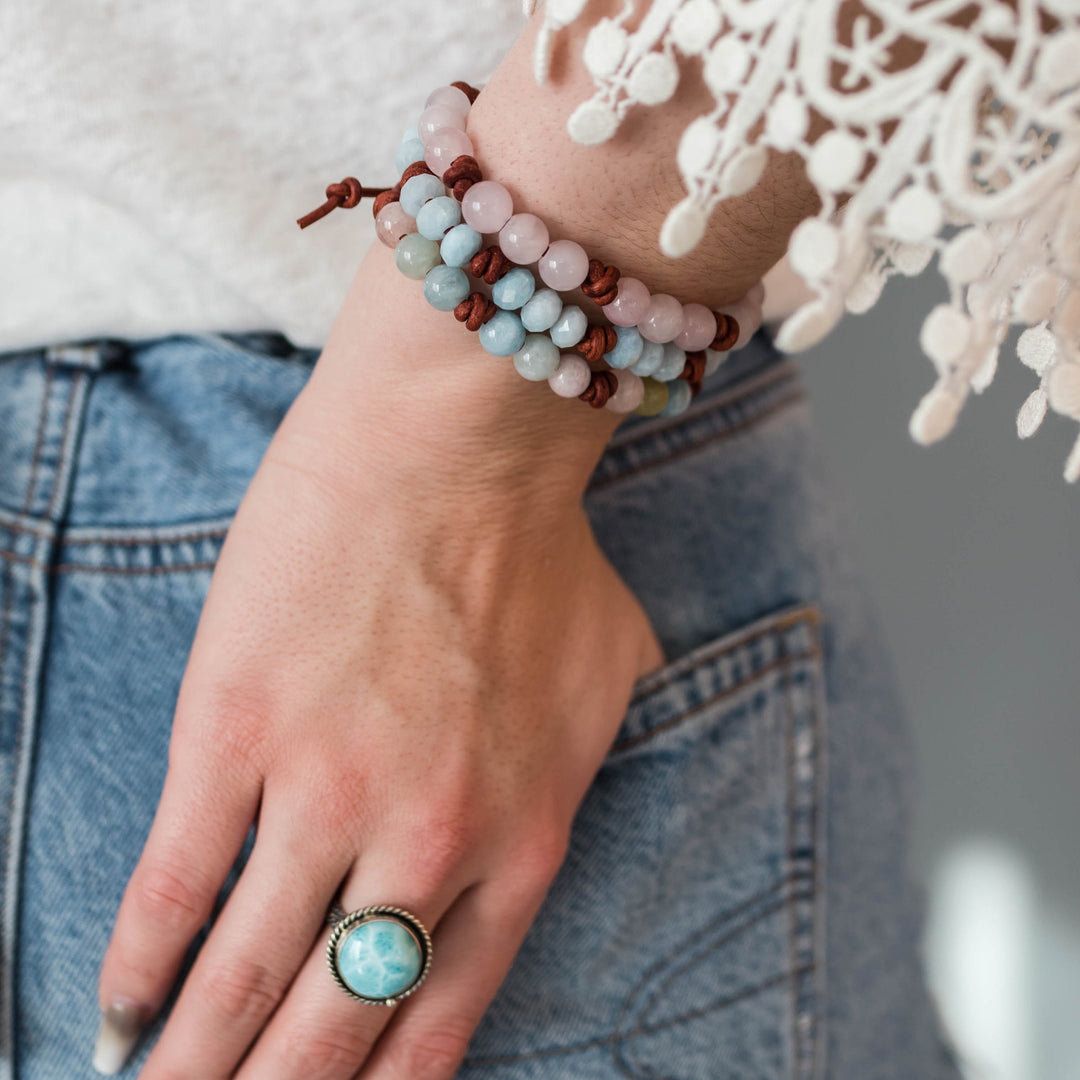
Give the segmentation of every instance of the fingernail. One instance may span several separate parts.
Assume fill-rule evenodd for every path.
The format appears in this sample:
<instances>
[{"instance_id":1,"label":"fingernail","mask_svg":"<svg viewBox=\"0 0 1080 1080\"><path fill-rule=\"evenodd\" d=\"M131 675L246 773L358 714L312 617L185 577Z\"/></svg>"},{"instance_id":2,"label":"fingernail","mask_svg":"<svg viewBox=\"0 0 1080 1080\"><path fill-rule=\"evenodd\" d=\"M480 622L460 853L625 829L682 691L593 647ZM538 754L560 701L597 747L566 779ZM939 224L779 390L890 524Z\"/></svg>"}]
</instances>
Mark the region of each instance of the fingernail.
<instances>
[{"instance_id":1,"label":"fingernail","mask_svg":"<svg viewBox=\"0 0 1080 1080\"><path fill-rule=\"evenodd\" d=\"M113 1075L122 1069L137 1039L142 1027L139 1004L130 998L117 996L102 1014L93 1057L93 1069L105 1075Z\"/></svg>"}]
</instances>

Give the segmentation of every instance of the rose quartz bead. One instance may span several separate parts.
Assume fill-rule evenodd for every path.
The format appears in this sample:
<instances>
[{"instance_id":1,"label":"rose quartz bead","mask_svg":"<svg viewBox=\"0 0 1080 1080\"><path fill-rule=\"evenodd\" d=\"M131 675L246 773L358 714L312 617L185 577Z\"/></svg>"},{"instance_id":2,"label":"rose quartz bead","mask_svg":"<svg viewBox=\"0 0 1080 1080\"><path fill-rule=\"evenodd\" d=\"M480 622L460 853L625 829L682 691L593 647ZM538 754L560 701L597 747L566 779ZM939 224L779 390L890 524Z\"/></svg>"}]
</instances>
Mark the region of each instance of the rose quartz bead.
<instances>
[{"instance_id":1,"label":"rose quartz bead","mask_svg":"<svg viewBox=\"0 0 1080 1080\"><path fill-rule=\"evenodd\" d=\"M486 180L471 184L461 202L462 211L465 222L481 234L498 233L507 222L513 211L512 197L506 188L498 182Z\"/></svg>"},{"instance_id":2,"label":"rose quartz bead","mask_svg":"<svg viewBox=\"0 0 1080 1080\"><path fill-rule=\"evenodd\" d=\"M463 115L469 111L471 103L467 95L457 87L448 85L437 88L431 92L425 102L425 108L436 104L447 105Z\"/></svg>"},{"instance_id":3,"label":"rose quartz bead","mask_svg":"<svg viewBox=\"0 0 1080 1080\"><path fill-rule=\"evenodd\" d=\"M640 280L632 277L620 277L617 283L617 297L603 308L604 314L612 324L622 326L636 326L645 316L650 300L649 290Z\"/></svg>"},{"instance_id":4,"label":"rose quartz bead","mask_svg":"<svg viewBox=\"0 0 1080 1080\"><path fill-rule=\"evenodd\" d=\"M568 291L577 288L586 278L588 271L588 255L582 246L575 241L563 239L552 242L538 259L538 272L544 283L557 291Z\"/></svg>"},{"instance_id":5,"label":"rose quartz bead","mask_svg":"<svg viewBox=\"0 0 1080 1080\"><path fill-rule=\"evenodd\" d=\"M520 213L512 216L499 232L499 240L500 248L506 256L516 263L524 265L536 262L548 247L549 241L549 232L543 221L532 213Z\"/></svg>"},{"instance_id":6,"label":"rose quartz bead","mask_svg":"<svg viewBox=\"0 0 1080 1080\"><path fill-rule=\"evenodd\" d=\"M644 317L637 325L639 332L648 340L658 343L670 342L680 333L683 327L682 305L676 298L668 294L659 293L652 296Z\"/></svg>"},{"instance_id":7,"label":"rose quartz bead","mask_svg":"<svg viewBox=\"0 0 1080 1080\"><path fill-rule=\"evenodd\" d=\"M399 240L417 229L415 219L405 211L400 202L396 200L386 204L375 218L376 234L381 241L391 248L395 248Z\"/></svg>"},{"instance_id":8,"label":"rose quartz bead","mask_svg":"<svg viewBox=\"0 0 1080 1080\"><path fill-rule=\"evenodd\" d=\"M765 292L765 287L762 280L758 280L746 293L746 299L750 300L753 304L759 307L763 304Z\"/></svg>"},{"instance_id":9,"label":"rose quartz bead","mask_svg":"<svg viewBox=\"0 0 1080 1080\"><path fill-rule=\"evenodd\" d=\"M447 106L437 104L427 108L421 113L417 123L418 134L425 147L429 144L435 132L442 128L465 130L465 115Z\"/></svg>"},{"instance_id":10,"label":"rose quartz bead","mask_svg":"<svg viewBox=\"0 0 1080 1080\"><path fill-rule=\"evenodd\" d=\"M687 351L695 351L703 349L713 341L716 335L717 321L712 311L704 305L696 303L683 304L683 329L674 339L675 344Z\"/></svg>"},{"instance_id":11,"label":"rose quartz bead","mask_svg":"<svg viewBox=\"0 0 1080 1080\"><path fill-rule=\"evenodd\" d=\"M460 128L443 127L434 132L426 143L425 162L432 171L440 178L457 156L473 154L473 145L468 135Z\"/></svg>"},{"instance_id":12,"label":"rose quartz bead","mask_svg":"<svg viewBox=\"0 0 1080 1080\"><path fill-rule=\"evenodd\" d=\"M644 383L642 377L629 370L620 370L615 373L617 381L617 389L603 406L617 413L629 413L640 405L644 396Z\"/></svg>"},{"instance_id":13,"label":"rose quartz bead","mask_svg":"<svg viewBox=\"0 0 1080 1080\"><path fill-rule=\"evenodd\" d=\"M547 380L551 388L557 395L568 398L575 397L585 391L591 381L591 370L587 362L580 354L564 352L554 373Z\"/></svg>"}]
</instances>

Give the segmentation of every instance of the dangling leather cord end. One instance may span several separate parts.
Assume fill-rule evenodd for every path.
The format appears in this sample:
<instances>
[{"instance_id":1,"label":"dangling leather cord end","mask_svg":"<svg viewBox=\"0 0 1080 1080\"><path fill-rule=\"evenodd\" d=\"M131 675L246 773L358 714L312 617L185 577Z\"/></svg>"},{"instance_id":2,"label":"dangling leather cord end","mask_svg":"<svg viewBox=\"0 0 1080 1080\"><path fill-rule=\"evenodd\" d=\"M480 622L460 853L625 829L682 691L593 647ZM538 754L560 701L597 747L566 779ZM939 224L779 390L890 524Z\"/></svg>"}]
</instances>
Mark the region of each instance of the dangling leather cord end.
<instances>
[{"instance_id":1,"label":"dangling leather cord end","mask_svg":"<svg viewBox=\"0 0 1080 1080\"><path fill-rule=\"evenodd\" d=\"M339 183L332 183L326 187L326 201L319 207L297 220L299 227L303 229L325 216L339 206L346 209L355 207L363 197L374 197L389 188L363 187L355 177L346 177Z\"/></svg>"}]
</instances>

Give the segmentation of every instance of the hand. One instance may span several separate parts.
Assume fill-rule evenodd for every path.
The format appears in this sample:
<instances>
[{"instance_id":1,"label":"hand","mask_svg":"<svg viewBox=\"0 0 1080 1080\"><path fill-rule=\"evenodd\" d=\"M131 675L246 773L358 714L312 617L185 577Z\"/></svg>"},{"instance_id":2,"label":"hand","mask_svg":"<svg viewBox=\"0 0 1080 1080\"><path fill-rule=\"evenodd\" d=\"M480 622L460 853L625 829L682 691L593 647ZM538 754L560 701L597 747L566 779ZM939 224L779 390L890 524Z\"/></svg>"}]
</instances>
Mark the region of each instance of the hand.
<instances>
[{"instance_id":1,"label":"hand","mask_svg":"<svg viewBox=\"0 0 1080 1080\"><path fill-rule=\"evenodd\" d=\"M504 977L564 856L572 819L619 727L635 679L665 661L645 613L597 546L580 502L582 484L617 418L557 398L481 352L466 390L442 353L415 393L382 379L406 359L374 356L369 317L398 285L377 261L388 255L376 244L310 381L274 438L231 527L206 601L179 697L162 797L145 847L124 894L100 975L100 1004L122 994L143 1004L144 1020L160 1008L257 814L257 838L251 856L191 969L140 1080L348 1080L452 1078L478 1021ZM433 934L433 968L417 993L389 1010L353 1001L334 984L327 967L325 914L340 886L344 910L383 901L414 911ZM418 305L409 347L423 335L428 315ZM509 392L521 399L499 413Z\"/></svg>"}]
</instances>

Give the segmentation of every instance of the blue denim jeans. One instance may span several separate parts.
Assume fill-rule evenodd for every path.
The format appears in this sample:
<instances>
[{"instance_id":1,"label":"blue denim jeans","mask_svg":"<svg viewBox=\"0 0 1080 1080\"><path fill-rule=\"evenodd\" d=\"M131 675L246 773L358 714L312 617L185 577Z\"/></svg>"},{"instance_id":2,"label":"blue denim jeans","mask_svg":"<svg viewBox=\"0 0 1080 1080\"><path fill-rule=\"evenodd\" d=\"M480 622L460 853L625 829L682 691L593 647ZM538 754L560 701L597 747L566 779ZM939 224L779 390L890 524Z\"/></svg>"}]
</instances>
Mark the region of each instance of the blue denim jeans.
<instances>
[{"instance_id":1,"label":"blue denim jeans","mask_svg":"<svg viewBox=\"0 0 1080 1080\"><path fill-rule=\"evenodd\" d=\"M924 984L919 958L921 894L907 867L912 763L908 736L822 465L797 369L761 334L714 373L684 415L623 420L596 467L584 500L599 542L648 613L669 659L639 681L616 737L575 818L567 857L509 973L476 1031L459 1075L470 1080L780 1080L919 1080L959 1077ZM130 341L108 339L0 354L0 1080L80 1080L96 1076L89 1063L98 1021L96 977L125 884L140 855L163 784L174 702L204 597L228 524L267 444L318 356L273 333L205 334ZM167 1004L121 1075L135 1078L169 1012ZM214 909L219 911L251 851L253 828ZM185 974L214 918L188 950Z\"/></svg>"}]
</instances>

